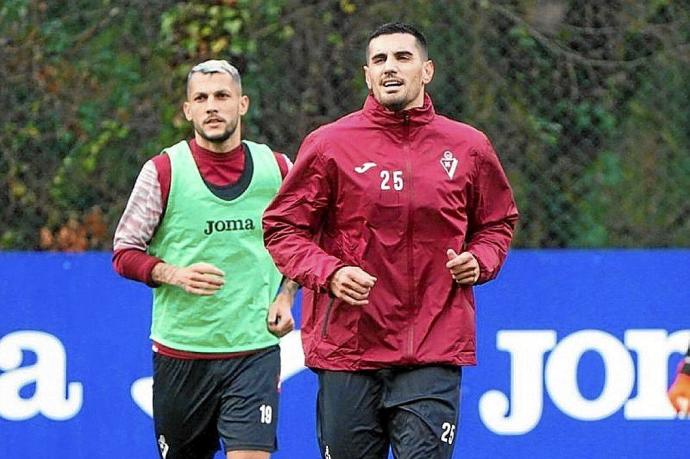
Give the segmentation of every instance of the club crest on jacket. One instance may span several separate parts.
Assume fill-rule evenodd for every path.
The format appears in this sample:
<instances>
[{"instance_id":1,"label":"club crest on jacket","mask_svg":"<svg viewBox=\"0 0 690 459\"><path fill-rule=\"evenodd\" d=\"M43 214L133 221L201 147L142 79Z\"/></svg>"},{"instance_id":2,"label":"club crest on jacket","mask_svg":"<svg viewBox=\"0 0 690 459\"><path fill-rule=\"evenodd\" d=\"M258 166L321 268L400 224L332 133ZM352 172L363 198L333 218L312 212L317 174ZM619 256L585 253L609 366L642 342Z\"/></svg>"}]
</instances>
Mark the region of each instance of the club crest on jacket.
<instances>
[{"instance_id":1,"label":"club crest on jacket","mask_svg":"<svg viewBox=\"0 0 690 459\"><path fill-rule=\"evenodd\" d=\"M442 166L451 180L454 176L458 161L454 156L452 152L448 150L444 151L442 159L440 161Z\"/></svg>"}]
</instances>

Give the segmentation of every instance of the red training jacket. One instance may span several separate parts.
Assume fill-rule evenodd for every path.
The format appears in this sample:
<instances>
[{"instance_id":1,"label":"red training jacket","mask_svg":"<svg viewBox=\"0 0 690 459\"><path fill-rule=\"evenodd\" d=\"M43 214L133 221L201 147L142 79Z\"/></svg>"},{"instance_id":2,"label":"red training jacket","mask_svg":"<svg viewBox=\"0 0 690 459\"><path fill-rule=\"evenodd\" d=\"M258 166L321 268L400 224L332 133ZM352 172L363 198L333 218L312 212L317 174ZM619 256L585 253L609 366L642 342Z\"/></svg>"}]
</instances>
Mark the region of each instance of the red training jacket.
<instances>
[{"instance_id":1,"label":"red training jacket","mask_svg":"<svg viewBox=\"0 0 690 459\"><path fill-rule=\"evenodd\" d=\"M475 365L475 308L472 288L455 284L447 267L447 249L471 251L480 263L480 284L494 278L505 260L518 214L512 191L493 148L485 135L469 126L436 114L428 94L422 107L396 113L387 110L369 95L363 108L309 134L300 149L294 166L263 218L266 245L280 271L309 289L304 291L301 333L308 367L350 371L408 365L442 364ZM329 294L329 279L338 268L355 264L377 278L366 306L353 307Z\"/></svg>"}]
</instances>

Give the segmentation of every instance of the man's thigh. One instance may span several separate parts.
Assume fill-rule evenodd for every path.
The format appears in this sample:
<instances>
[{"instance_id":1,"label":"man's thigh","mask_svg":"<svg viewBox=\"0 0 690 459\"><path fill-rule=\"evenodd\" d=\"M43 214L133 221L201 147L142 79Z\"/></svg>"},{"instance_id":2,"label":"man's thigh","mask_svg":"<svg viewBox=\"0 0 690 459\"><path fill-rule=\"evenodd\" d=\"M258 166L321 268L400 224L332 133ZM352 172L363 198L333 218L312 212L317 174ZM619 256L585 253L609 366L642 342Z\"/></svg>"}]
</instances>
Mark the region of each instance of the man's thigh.
<instances>
[{"instance_id":1,"label":"man's thigh","mask_svg":"<svg viewBox=\"0 0 690 459\"><path fill-rule=\"evenodd\" d=\"M388 419L387 428L394 456L398 459L411 459L423 457L429 459L446 459L452 456L457 430L460 402L461 368L441 366L443 367L420 367L408 370L394 371L386 379L387 390L384 399Z\"/></svg>"},{"instance_id":2,"label":"man's thigh","mask_svg":"<svg viewBox=\"0 0 690 459\"><path fill-rule=\"evenodd\" d=\"M218 450L219 442L216 426L219 399L214 380L207 361L188 360L176 359L154 354L153 395L153 411L156 439L160 456L165 459L205 459L213 457L214 452Z\"/></svg>"},{"instance_id":3,"label":"man's thigh","mask_svg":"<svg viewBox=\"0 0 690 459\"><path fill-rule=\"evenodd\" d=\"M387 459L389 443L383 427L381 407L382 384L375 372L335 372L318 370L319 388L317 403L317 432L322 458L327 459Z\"/></svg>"},{"instance_id":4,"label":"man's thigh","mask_svg":"<svg viewBox=\"0 0 690 459\"><path fill-rule=\"evenodd\" d=\"M223 442L226 452L237 451L255 451L274 452L277 447L276 433L279 408L279 397L278 388L280 373L280 353L278 345L245 357L227 362L223 367L221 375L223 382L221 405L217 427Z\"/></svg>"}]
</instances>

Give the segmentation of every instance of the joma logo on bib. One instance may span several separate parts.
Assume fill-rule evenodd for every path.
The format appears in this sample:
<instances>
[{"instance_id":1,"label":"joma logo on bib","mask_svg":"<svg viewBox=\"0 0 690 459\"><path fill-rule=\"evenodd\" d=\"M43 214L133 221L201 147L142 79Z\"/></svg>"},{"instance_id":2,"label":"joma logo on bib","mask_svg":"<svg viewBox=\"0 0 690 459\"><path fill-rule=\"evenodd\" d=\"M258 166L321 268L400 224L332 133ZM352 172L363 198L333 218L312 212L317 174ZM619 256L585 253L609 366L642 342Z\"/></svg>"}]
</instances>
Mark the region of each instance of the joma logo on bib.
<instances>
[{"instance_id":1,"label":"joma logo on bib","mask_svg":"<svg viewBox=\"0 0 690 459\"><path fill-rule=\"evenodd\" d=\"M206 227L203 234L210 235L215 232L238 231L255 230L255 225L252 219L246 219L210 220L206 221Z\"/></svg>"}]
</instances>

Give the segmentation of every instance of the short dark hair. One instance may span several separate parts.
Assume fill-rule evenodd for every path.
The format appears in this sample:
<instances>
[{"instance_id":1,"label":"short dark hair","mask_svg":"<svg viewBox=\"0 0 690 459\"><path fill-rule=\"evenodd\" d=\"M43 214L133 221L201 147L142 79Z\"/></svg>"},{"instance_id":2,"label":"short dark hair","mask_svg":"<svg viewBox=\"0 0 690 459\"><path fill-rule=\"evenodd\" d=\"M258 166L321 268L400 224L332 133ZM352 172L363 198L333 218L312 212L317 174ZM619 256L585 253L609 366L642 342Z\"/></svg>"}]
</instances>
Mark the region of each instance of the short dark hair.
<instances>
[{"instance_id":1,"label":"short dark hair","mask_svg":"<svg viewBox=\"0 0 690 459\"><path fill-rule=\"evenodd\" d=\"M423 58L428 58L428 51L427 40L423 33L414 26L412 24L400 22L390 22L392 23L387 23L380 26L371 33L367 42L367 61L368 59L369 45L374 38L383 35L387 35L400 33L413 35L416 39L417 43L421 50Z\"/></svg>"}]
</instances>

